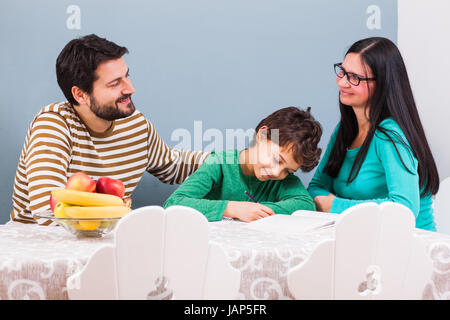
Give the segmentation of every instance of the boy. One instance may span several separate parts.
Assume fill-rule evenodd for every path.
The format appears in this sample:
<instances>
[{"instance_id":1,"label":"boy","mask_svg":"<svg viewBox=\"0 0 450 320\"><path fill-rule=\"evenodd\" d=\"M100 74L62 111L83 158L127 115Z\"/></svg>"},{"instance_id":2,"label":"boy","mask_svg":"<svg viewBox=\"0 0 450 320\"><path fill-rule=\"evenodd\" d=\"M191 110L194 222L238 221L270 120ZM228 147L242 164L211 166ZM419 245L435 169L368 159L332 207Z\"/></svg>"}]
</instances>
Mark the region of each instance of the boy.
<instances>
[{"instance_id":1,"label":"boy","mask_svg":"<svg viewBox=\"0 0 450 320\"><path fill-rule=\"evenodd\" d=\"M297 210L315 210L314 202L298 177L292 174L300 168L305 172L312 170L318 163L321 151L317 146L322 134L321 125L310 115L310 107L306 112L294 107L288 107L276 111L260 122L255 130L255 136L249 148L241 151L235 150L218 151L212 152L204 164L181 185L167 200L164 204L164 208L174 205L181 205L191 207L204 214L209 221L218 221L225 217L237 219L242 221L249 222L275 214L291 214Z\"/></svg>"}]
</instances>

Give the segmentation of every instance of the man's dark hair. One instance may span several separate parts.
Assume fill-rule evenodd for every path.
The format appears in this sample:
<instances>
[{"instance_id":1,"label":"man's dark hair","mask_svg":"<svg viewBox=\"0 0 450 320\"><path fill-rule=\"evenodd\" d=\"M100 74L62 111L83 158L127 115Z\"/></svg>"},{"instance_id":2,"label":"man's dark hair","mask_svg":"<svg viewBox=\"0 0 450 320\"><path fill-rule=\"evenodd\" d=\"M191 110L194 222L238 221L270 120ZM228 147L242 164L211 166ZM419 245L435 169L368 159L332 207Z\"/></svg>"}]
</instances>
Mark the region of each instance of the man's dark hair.
<instances>
[{"instance_id":1,"label":"man's dark hair","mask_svg":"<svg viewBox=\"0 0 450 320\"><path fill-rule=\"evenodd\" d=\"M56 61L56 71L57 81L63 93L68 101L73 105L78 105L78 103L74 98L71 91L72 87L76 86L89 94L92 93L94 81L98 78L96 72L98 65L103 62L120 58L126 53L128 53L128 49L98 36L93 34L72 40L63 48Z\"/></svg>"},{"instance_id":2,"label":"man's dark hair","mask_svg":"<svg viewBox=\"0 0 450 320\"><path fill-rule=\"evenodd\" d=\"M255 129L256 134L264 126L268 127L266 137L271 140L272 130L278 129L278 141L272 141L278 143L279 147L286 147L290 146L293 152L293 157L298 163L302 163L301 170L305 172L309 172L318 164L321 153L321 149L317 147L322 134L322 129L320 123L315 120L310 113L310 106L304 111L296 107L291 106L277 110L261 121Z\"/></svg>"}]
</instances>

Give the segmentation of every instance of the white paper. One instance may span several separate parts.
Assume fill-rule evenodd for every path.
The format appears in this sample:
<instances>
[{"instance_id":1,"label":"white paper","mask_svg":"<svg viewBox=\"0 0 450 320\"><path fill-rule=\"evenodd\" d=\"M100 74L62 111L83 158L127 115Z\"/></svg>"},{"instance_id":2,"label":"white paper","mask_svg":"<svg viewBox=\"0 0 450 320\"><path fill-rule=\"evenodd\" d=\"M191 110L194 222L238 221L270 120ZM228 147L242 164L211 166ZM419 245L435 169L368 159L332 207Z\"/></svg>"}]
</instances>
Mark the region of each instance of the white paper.
<instances>
[{"instance_id":1,"label":"white paper","mask_svg":"<svg viewBox=\"0 0 450 320\"><path fill-rule=\"evenodd\" d=\"M332 214L313 211L299 210L290 215L277 214L248 223L246 227L253 229L262 231L277 232L285 234L296 233L301 233L308 232L322 228L333 226L338 217L338 214Z\"/></svg>"},{"instance_id":2,"label":"white paper","mask_svg":"<svg viewBox=\"0 0 450 320\"><path fill-rule=\"evenodd\" d=\"M323 212L318 211L302 210L298 210L292 213L293 216L301 216L308 217L317 218L325 220L336 221L339 216L338 214Z\"/></svg>"}]
</instances>

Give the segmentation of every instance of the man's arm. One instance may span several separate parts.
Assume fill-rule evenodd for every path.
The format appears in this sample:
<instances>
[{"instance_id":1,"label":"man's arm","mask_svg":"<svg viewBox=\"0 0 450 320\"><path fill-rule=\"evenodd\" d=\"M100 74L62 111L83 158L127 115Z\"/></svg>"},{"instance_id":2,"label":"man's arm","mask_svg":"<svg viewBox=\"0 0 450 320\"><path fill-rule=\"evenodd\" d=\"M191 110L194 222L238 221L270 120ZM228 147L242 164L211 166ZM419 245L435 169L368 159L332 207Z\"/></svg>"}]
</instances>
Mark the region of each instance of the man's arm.
<instances>
[{"instance_id":1,"label":"man's arm","mask_svg":"<svg viewBox=\"0 0 450 320\"><path fill-rule=\"evenodd\" d=\"M197 170L209 155L209 152L195 151L182 151L170 148L162 139L152 124L147 120L149 128L148 145L148 154L149 162L146 170L164 183L173 184L181 184L188 177Z\"/></svg>"},{"instance_id":2,"label":"man's arm","mask_svg":"<svg viewBox=\"0 0 450 320\"><path fill-rule=\"evenodd\" d=\"M56 113L48 112L40 115L34 120L31 126L25 142L15 180L14 191L13 196L17 205L24 208L28 205L32 214L42 210L49 209L49 198L51 190L57 188L63 188L67 180L67 171L70 159L71 151L70 133L67 124L62 116ZM28 200L28 203L24 202L19 199Z\"/></svg>"}]
</instances>

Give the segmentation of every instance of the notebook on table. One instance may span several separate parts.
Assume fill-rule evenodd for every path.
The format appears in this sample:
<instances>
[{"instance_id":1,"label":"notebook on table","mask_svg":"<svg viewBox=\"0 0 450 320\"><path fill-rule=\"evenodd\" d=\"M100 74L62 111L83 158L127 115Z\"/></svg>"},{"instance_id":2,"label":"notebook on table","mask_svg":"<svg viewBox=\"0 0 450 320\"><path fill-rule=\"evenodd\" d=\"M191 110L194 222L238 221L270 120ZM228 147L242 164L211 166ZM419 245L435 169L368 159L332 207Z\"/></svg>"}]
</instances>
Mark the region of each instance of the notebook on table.
<instances>
[{"instance_id":1,"label":"notebook on table","mask_svg":"<svg viewBox=\"0 0 450 320\"><path fill-rule=\"evenodd\" d=\"M278 232L286 234L289 233L301 233L308 232L332 226L340 215L336 214L304 210L299 210L289 215L277 214L248 223L247 227L252 229L264 231Z\"/></svg>"}]
</instances>

